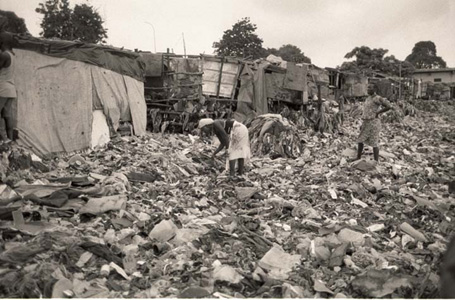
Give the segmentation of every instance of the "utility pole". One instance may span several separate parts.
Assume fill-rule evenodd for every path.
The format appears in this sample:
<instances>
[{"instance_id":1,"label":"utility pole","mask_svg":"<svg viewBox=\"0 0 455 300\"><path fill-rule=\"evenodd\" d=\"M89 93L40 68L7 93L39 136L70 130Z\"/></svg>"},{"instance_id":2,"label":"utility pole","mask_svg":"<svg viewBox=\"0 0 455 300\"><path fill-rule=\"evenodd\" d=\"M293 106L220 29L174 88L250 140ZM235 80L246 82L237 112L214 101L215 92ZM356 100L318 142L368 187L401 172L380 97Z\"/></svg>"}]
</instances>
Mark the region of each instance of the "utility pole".
<instances>
[{"instance_id":1,"label":"utility pole","mask_svg":"<svg viewBox=\"0 0 455 300\"><path fill-rule=\"evenodd\" d=\"M184 57L186 57L186 46L185 42L184 33L182 32L183 41L184 51Z\"/></svg>"},{"instance_id":2,"label":"utility pole","mask_svg":"<svg viewBox=\"0 0 455 300\"><path fill-rule=\"evenodd\" d=\"M144 22L147 24L151 26L153 30L154 47L154 51L156 54L156 42L155 29L153 25L154 24L148 23L150 22Z\"/></svg>"},{"instance_id":3,"label":"utility pole","mask_svg":"<svg viewBox=\"0 0 455 300\"><path fill-rule=\"evenodd\" d=\"M399 64L399 100L401 100L401 61Z\"/></svg>"}]
</instances>

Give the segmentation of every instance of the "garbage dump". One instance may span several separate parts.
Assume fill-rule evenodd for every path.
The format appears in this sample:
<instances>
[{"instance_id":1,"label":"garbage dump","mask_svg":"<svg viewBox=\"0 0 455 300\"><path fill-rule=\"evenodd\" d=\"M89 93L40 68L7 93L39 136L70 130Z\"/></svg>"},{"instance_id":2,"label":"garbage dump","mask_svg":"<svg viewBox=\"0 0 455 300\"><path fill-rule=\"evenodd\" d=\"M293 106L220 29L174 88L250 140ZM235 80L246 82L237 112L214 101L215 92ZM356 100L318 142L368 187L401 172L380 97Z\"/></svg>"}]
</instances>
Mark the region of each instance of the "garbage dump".
<instances>
[{"instance_id":1,"label":"garbage dump","mask_svg":"<svg viewBox=\"0 0 455 300\"><path fill-rule=\"evenodd\" d=\"M384 122L380 143L380 162L371 165L372 149L366 147L363 161L352 163L360 122L355 106L347 106L343 125L340 131L319 131L310 126L300 126L279 115L263 115L252 120L249 129L253 157L244 177L226 177L224 156L211 158L214 147L195 135L148 133L144 136L116 136L101 149L43 159L14 144L1 147L0 183L0 296L10 298L44 297L71 298L204 298L283 298L318 298L337 297L360 298L430 298L439 296L439 266L447 244L454 231L455 171L454 106L449 102L433 104L418 101L402 107L399 122Z\"/></svg>"}]
</instances>

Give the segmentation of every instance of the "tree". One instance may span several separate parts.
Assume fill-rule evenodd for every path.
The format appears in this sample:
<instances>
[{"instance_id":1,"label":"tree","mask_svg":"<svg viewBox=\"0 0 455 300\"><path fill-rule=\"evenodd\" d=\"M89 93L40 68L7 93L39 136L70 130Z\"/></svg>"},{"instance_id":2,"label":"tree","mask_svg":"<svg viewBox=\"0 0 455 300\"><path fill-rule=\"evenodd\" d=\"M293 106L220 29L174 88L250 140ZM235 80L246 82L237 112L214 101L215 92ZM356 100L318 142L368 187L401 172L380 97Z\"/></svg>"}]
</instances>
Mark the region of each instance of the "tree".
<instances>
[{"instance_id":1,"label":"tree","mask_svg":"<svg viewBox=\"0 0 455 300\"><path fill-rule=\"evenodd\" d=\"M393 56L395 55L391 55L384 58L384 63L382 67L382 71L386 74L391 75L405 77L412 75L415 69L413 65L410 63L406 61L401 61L398 59Z\"/></svg>"},{"instance_id":2,"label":"tree","mask_svg":"<svg viewBox=\"0 0 455 300\"><path fill-rule=\"evenodd\" d=\"M283 60L291 62L300 63L311 63L311 59L305 56L301 49L296 46L289 44L280 47L278 50L274 48L269 48L265 50L265 55L263 56L267 56L271 54L281 57Z\"/></svg>"},{"instance_id":3,"label":"tree","mask_svg":"<svg viewBox=\"0 0 455 300\"><path fill-rule=\"evenodd\" d=\"M94 11L92 7L85 4L80 5L76 5L74 9L72 17L72 21L74 29L73 33L74 37L80 38L82 41L90 43L96 43L100 42L104 43L107 36L107 31L102 25L103 21L99 14L95 11Z\"/></svg>"},{"instance_id":4,"label":"tree","mask_svg":"<svg viewBox=\"0 0 455 300\"><path fill-rule=\"evenodd\" d=\"M78 40L89 43L104 43L107 36L107 30L103 26L103 22L104 22L96 10L91 6L85 4L79 5L75 5L74 10L70 9L68 0L46 0L45 4L39 3L39 8L36 8L36 12L43 14L43 19L41 23L42 32L39 34L45 38L57 38L65 40Z\"/></svg>"},{"instance_id":5,"label":"tree","mask_svg":"<svg viewBox=\"0 0 455 300\"><path fill-rule=\"evenodd\" d=\"M357 67L361 69L369 69L379 71L383 70L383 62L384 56L389 50L380 48L376 49L371 49L365 45L361 47L357 47L352 50L345 55L345 58L348 59L355 57L356 58L355 62Z\"/></svg>"},{"instance_id":6,"label":"tree","mask_svg":"<svg viewBox=\"0 0 455 300\"><path fill-rule=\"evenodd\" d=\"M377 48L372 49L366 46L362 46L353 49L344 56L348 59L356 57L354 61L344 62L340 68L342 71L349 71L357 73L362 72L367 74L371 74L374 72L380 72L390 76L400 76L404 77L410 75L414 69L410 63L401 61L395 58L393 55L384 57L388 51L387 49Z\"/></svg>"},{"instance_id":7,"label":"tree","mask_svg":"<svg viewBox=\"0 0 455 300\"><path fill-rule=\"evenodd\" d=\"M259 38L255 32L257 28L256 25L251 23L249 18L243 18L232 26L232 29L225 30L222 39L218 42L214 42L212 47L215 48L215 52L219 55L227 56L248 57L250 56L254 59L261 57L264 52L262 45L263 40Z\"/></svg>"},{"instance_id":8,"label":"tree","mask_svg":"<svg viewBox=\"0 0 455 300\"><path fill-rule=\"evenodd\" d=\"M447 67L446 62L439 56L437 56L436 45L431 41L421 41L416 43L412 50L411 54L407 56L405 60L411 63L417 68L422 69L445 68Z\"/></svg>"},{"instance_id":9,"label":"tree","mask_svg":"<svg viewBox=\"0 0 455 300\"><path fill-rule=\"evenodd\" d=\"M70 9L68 0L47 0L44 4L39 2L39 7L34 10L43 15L43 19L40 25L43 31L39 33L41 37L48 38L57 38L67 40L72 40L73 38L71 27L71 18L72 10Z\"/></svg>"},{"instance_id":10,"label":"tree","mask_svg":"<svg viewBox=\"0 0 455 300\"><path fill-rule=\"evenodd\" d=\"M0 10L0 30L4 30L12 33L25 34L29 34L29 33L23 18L19 18L14 12L10 11L6 11Z\"/></svg>"}]
</instances>

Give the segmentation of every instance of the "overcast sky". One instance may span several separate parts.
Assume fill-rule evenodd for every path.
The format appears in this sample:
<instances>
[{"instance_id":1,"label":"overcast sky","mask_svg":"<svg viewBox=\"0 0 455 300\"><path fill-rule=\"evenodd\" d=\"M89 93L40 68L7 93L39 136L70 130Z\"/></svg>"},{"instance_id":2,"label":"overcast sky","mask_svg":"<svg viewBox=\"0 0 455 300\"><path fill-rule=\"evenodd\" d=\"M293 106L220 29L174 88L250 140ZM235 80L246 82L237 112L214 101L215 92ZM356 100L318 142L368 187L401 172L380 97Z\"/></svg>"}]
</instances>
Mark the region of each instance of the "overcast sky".
<instances>
[{"instance_id":1,"label":"overcast sky","mask_svg":"<svg viewBox=\"0 0 455 300\"><path fill-rule=\"evenodd\" d=\"M388 54L404 60L417 42L431 40L436 44L437 52L447 63L449 67L455 67L455 0L307 0L114 0L70 0L71 6L77 3L88 3L95 7L105 21L105 26L108 30L108 44L118 47L148 51L154 51L154 27L157 52L164 52L168 48L181 55L184 51L182 33L184 33L187 54L213 53L212 43L221 39L223 32L243 17L249 17L252 23L257 24L257 35L263 39L263 48L278 48L284 44L292 44L298 46L319 67L335 67L345 61L344 55L355 47L364 45L373 48L384 48L389 50ZM0 0L0 9L14 11L19 17L24 18L27 26L32 35L39 36L41 16L34 10L42 0Z\"/></svg>"}]
</instances>

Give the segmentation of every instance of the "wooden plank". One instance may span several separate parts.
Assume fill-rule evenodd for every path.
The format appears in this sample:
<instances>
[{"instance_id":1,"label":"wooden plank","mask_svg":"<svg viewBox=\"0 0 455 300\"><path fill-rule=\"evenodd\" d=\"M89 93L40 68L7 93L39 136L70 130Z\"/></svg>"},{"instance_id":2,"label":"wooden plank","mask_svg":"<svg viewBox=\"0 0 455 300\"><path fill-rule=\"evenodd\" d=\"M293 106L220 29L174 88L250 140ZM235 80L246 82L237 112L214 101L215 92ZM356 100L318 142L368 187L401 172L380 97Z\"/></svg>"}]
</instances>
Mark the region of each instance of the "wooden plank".
<instances>
[{"instance_id":1,"label":"wooden plank","mask_svg":"<svg viewBox=\"0 0 455 300\"><path fill-rule=\"evenodd\" d=\"M222 74L221 84L229 84L234 85L235 80L237 76L237 73L228 73L223 71ZM219 73L217 72L211 71L207 71L204 77L203 81L206 82L214 82L218 83L219 75Z\"/></svg>"},{"instance_id":2,"label":"wooden plank","mask_svg":"<svg viewBox=\"0 0 455 300\"><path fill-rule=\"evenodd\" d=\"M190 100L188 101L199 100L199 98L195 97L197 98L184 98L186 99L180 98L170 98L166 99L152 100L146 102L151 103L157 103L171 101L181 101L179 100L185 101Z\"/></svg>"},{"instance_id":3,"label":"wooden plank","mask_svg":"<svg viewBox=\"0 0 455 300\"><path fill-rule=\"evenodd\" d=\"M144 87L145 90L161 90L170 89L173 87Z\"/></svg>"},{"instance_id":4,"label":"wooden plank","mask_svg":"<svg viewBox=\"0 0 455 300\"><path fill-rule=\"evenodd\" d=\"M199 58L202 56L198 55L186 55L186 57L183 55L167 52L168 53L159 53L157 54L162 54L164 56L176 58Z\"/></svg>"},{"instance_id":5,"label":"wooden plank","mask_svg":"<svg viewBox=\"0 0 455 300\"><path fill-rule=\"evenodd\" d=\"M176 115L180 115L184 112L170 111L159 110L158 113L163 114Z\"/></svg>"},{"instance_id":6,"label":"wooden plank","mask_svg":"<svg viewBox=\"0 0 455 300\"><path fill-rule=\"evenodd\" d=\"M169 74L182 75L201 75L204 73L202 72L178 72L170 71L165 73Z\"/></svg>"},{"instance_id":7,"label":"wooden plank","mask_svg":"<svg viewBox=\"0 0 455 300\"><path fill-rule=\"evenodd\" d=\"M182 87L203 86L203 83L195 83L193 84L181 84L179 85L177 84L170 87L161 87L157 88L153 87L144 87L145 90L162 90L175 88Z\"/></svg>"},{"instance_id":8,"label":"wooden plank","mask_svg":"<svg viewBox=\"0 0 455 300\"><path fill-rule=\"evenodd\" d=\"M224 102L233 103L237 102L237 100L227 99L214 99L214 101L219 102Z\"/></svg>"},{"instance_id":9,"label":"wooden plank","mask_svg":"<svg viewBox=\"0 0 455 300\"><path fill-rule=\"evenodd\" d=\"M207 61L205 56L203 56L203 63L204 73L202 79L205 84L203 87L203 94L206 95L220 97L226 97L231 98L233 94L233 90L235 85L238 78L238 71L241 65L238 63L231 63L224 60L223 65L221 79L221 84L219 80L220 76L221 60L211 59Z\"/></svg>"},{"instance_id":10,"label":"wooden plank","mask_svg":"<svg viewBox=\"0 0 455 300\"><path fill-rule=\"evenodd\" d=\"M206 61L214 61L218 62L222 59L229 63L235 63L240 64L242 61L242 59L237 57L229 56L228 57L224 56L223 57L214 55L201 54L201 57Z\"/></svg>"},{"instance_id":11,"label":"wooden plank","mask_svg":"<svg viewBox=\"0 0 455 300\"><path fill-rule=\"evenodd\" d=\"M221 86L221 81L223 73L224 60L224 56L221 61L221 64L219 72L218 84L216 96L217 98L219 95L219 94Z\"/></svg>"},{"instance_id":12,"label":"wooden plank","mask_svg":"<svg viewBox=\"0 0 455 300\"><path fill-rule=\"evenodd\" d=\"M147 107L149 106L153 106L166 107L174 107L171 105L156 103L146 103Z\"/></svg>"},{"instance_id":13,"label":"wooden plank","mask_svg":"<svg viewBox=\"0 0 455 300\"><path fill-rule=\"evenodd\" d=\"M243 63L238 69L236 76L235 83L234 81L234 86L231 95L231 99L234 100L235 95L238 88L239 88L238 85L239 79L244 67Z\"/></svg>"}]
</instances>

